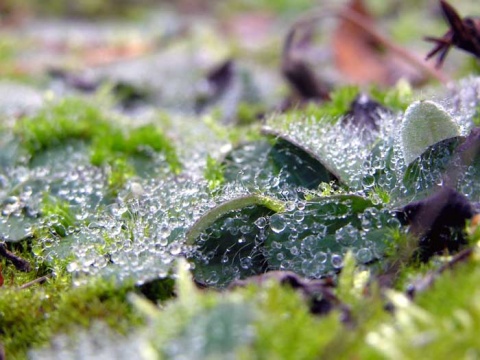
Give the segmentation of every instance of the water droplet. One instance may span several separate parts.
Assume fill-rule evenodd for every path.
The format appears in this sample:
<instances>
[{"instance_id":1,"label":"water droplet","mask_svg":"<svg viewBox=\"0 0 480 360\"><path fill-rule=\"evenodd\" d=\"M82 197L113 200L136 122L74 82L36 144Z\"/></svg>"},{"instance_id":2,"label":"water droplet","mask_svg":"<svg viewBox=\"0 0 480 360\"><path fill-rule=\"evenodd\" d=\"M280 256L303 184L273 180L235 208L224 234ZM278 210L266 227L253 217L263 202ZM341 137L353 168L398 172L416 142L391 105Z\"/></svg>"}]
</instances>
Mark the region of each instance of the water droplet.
<instances>
[{"instance_id":1,"label":"water droplet","mask_svg":"<svg viewBox=\"0 0 480 360\"><path fill-rule=\"evenodd\" d=\"M341 256L337 254L332 254L331 259L331 263L334 268L341 268L343 265L343 260Z\"/></svg>"},{"instance_id":2,"label":"water droplet","mask_svg":"<svg viewBox=\"0 0 480 360\"><path fill-rule=\"evenodd\" d=\"M286 224L285 220L283 216L279 214L275 214L270 217L270 227L273 232L278 233L282 232L286 228Z\"/></svg>"},{"instance_id":3,"label":"water droplet","mask_svg":"<svg viewBox=\"0 0 480 360\"><path fill-rule=\"evenodd\" d=\"M317 263L325 263L327 260L327 254L324 252L318 252L314 257L314 261Z\"/></svg>"},{"instance_id":4,"label":"water droplet","mask_svg":"<svg viewBox=\"0 0 480 360\"><path fill-rule=\"evenodd\" d=\"M240 264L243 269L247 269L251 267L252 265L252 259L249 257L245 257L240 260Z\"/></svg>"},{"instance_id":5,"label":"water droplet","mask_svg":"<svg viewBox=\"0 0 480 360\"><path fill-rule=\"evenodd\" d=\"M372 260L373 259L373 255L370 249L368 248L362 248L357 251L356 256L357 261L361 263L366 263Z\"/></svg>"},{"instance_id":6,"label":"water droplet","mask_svg":"<svg viewBox=\"0 0 480 360\"><path fill-rule=\"evenodd\" d=\"M182 250L182 247L180 243L176 242L174 243L173 243L169 246L169 250L170 254L175 256L180 254Z\"/></svg>"},{"instance_id":7,"label":"water droplet","mask_svg":"<svg viewBox=\"0 0 480 360\"><path fill-rule=\"evenodd\" d=\"M259 218L255 221L255 225L260 229L262 229L266 227L267 223L267 219L265 217L261 217Z\"/></svg>"}]
</instances>

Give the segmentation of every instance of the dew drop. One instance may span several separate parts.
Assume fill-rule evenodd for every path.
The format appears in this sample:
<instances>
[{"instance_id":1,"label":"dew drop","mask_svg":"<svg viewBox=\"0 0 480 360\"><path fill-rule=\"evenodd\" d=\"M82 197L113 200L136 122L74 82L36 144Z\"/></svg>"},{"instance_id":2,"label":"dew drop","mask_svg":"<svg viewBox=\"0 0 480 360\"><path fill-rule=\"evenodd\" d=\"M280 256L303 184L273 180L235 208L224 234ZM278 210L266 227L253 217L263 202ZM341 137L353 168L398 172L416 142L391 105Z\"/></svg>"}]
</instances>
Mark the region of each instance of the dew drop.
<instances>
[{"instance_id":1,"label":"dew drop","mask_svg":"<svg viewBox=\"0 0 480 360\"><path fill-rule=\"evenodd\" d=\"M356 256L357 261L361 263L367 263L373 259L373 256L371 250L368 248L362 248L357 251Z\"/></svg>"},{"instance_id":2,"label":"dew drop","mask_svg":"<svg viewBox=\"0 0 480 360\"><path fill-rule=\"evenodd\" d=\"M262 229L266 227L267 223L267 219L265 217L261 217L259 218L255 221L255 225L260 229Z\"/></svg>"},{"instance_id":3,"label":"dew drop","mask_svg":"<svg viewBox=\"0 0 480 360\"><path fill-rule=\"evenodd\" d=\"M270 217L270 227L273 232L278 233L282 232L286 228L286 224L285 220L283 216L279 214L275 214Z\"/></svg>"},{"instance_id":4,"label":"dew drop","mask_svg":"<svg viewBox=\"0 0 480 360\"><path fill-rule=\"evenodd\" d=\"M341 268L343 265L343 260L341 256L337 254L332 254L331 259L331 263L334 268Z\"/></svg>"}]
</instances>

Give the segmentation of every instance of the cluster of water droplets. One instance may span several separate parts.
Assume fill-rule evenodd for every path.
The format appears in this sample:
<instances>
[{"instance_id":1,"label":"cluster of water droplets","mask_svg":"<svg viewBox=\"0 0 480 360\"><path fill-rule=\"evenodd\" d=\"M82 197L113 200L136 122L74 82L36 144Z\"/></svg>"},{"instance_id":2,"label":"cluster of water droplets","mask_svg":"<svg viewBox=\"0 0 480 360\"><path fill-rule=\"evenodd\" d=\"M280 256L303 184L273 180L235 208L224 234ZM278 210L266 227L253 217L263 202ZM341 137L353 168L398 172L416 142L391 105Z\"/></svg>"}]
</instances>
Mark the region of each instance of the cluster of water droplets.
<instances>
[{"instance_id":1,"label":"cluster of water droplets","mask_svg":"<svg viewBox=\"0 0 480 360\"><path fill-rule=\"evenodd\" d=\"M284 270L291 270L309 277L319 277L336 273L343 265L343 257L347 251L352 251L358 262L365 264L382 257L389 237L387 229L399 228L399 224L392 214L380 211L373 207L367 209L362 213L354 213L351 209L344 211L340 210L345 206L351 206L348 201L338 201L334 200L320 205L312 203L306 205L300 201L295 210L288 212L271 216L269 220L271 235L269 236L272 241L267 253L272 267Z\"/></svg>"},{"instance_id":2,"label":"cluster of water droplets","mask_svg":"<svg viewBox=\"0 0 480 360\"><path fill-rule=\"evenodd\" d=\"M239 184L232 184L224 188L220 194L214 197L202 178L207 148L222 143L211 136L204 137L211 140L206 148L201 142L179 152L184 169L180 177L172 174L162 154L153 153L136 168L139 175L129 180L117 194L112 195L109 188L110 165L95 166L91 165L88 145L80 141L70 141L66 144L40 151L31 159L22 149L21 143L12 135L2 137L9 141L0 142L2 148L13 149L11 159L2 159L0 170L0 190L1 200L0 227L4 241L21 241L35 234L32 246L38 264L44 261L55 263L59 261L74 275L77 283L88 281L88 274L113 277L120 281L128 279L141 283L157 278L167 276L175 258L182 255L188 250L185 244L185 234L195 222L207 211L230 199L247 194L247 190ZM210 134L207 128L200 126L205 134Z\"/></svg>"},{"instance_id":3,"label":"cluster of water droplets","mask_svg":"<svg viewBox=\"0 0 480 360\"><path fill-rule=\"evenodd\" d=\"M129 183L127 187L117 198L115 202L104 206L92 213L81 212L90 220L80 222L67 238L56 239L47 254L47 260L58 258L63 256L71 258L66 270L78 275L79 283L85 278L80 275L100 275L113 277L119 280L133 279L139 284L153 279L166 277L170 272L174 259L191 250L185 243L185 235L191 227L204 213L230 198L245 195L245 189L238 187L231 187L219 198L212 197L205 183L171 177ZM50 222L45 225L50 228L54 225ZM43 248L47 247L44 241Z\"/></svg>"},{"instance_id":4,"label":"cluster of water droplets","mask_svg":"<svg viewBox=\"0 0 480 360\"><path fill-rule=\"evenodd\" d=\"M265 166L268 143L242 148L229 159L240 171L213 195L202 178L206 154L212 146L219 150L224 144L223 140L208 141L209 149L204 148L206 140L198 139L194 146L183 146L180 152L185 171L179 176L172 176L161 155L150 160L156 170L131 179L115 197L108 194L108 167L95 167L90 164L89 154L84 145L75 143L45 151L29 162L17 147L1 142L2 147L18 157L15 163L3 158L0 179L1 210L0 225L4 238L14 242L38 233L33 250L39 261L67 261L66 268L81 282L85 275L112 276L120 280L133 279L139 283L168 275L175 257L187 254L200 279L209 284L223 284L235 278L271 269L294 270L312 278L335 272L341 267L346 249L352 250L360 263L368 263L382 256L383 245L375 239L376 234L386 226L395 228L400 226L391 213L372 207L354 214L348 201L333 201L329 204L306 200L302 190L286 182L281 169L279 175ZM354 126L328 125L320 119L310 118L282 123L282 117L270 120L268 126L285 129L285 135L318 157L342 177L352 191L363 195L375 193L375 189L383 189L393 197L410 199L433 184L441 183L442 175L428 172L410 187L405 185L405 174L407 170L398 136L401 114L383 114L374 141L358 134ZM277 214L255 206L226 214L216 223L199 236L194 247L185 245L186 234L197 221L210 210L224 203L254 192L283 200L287 211ZM445 106L455 117L465 136L472 127L471 120L478 103L478 80L469 80ZM467 168L460 189L468 196L477 199L480 191L469 177L475 170ZM52 199L52 204L68 203L68 214L42 214L46 196ZM204 135L211 139L211 131L204 125L199 125ZM186 129L187 124L177 124L178 129ZM420 162L417 171L424 170Z\"/></svg>"}]
</instances>

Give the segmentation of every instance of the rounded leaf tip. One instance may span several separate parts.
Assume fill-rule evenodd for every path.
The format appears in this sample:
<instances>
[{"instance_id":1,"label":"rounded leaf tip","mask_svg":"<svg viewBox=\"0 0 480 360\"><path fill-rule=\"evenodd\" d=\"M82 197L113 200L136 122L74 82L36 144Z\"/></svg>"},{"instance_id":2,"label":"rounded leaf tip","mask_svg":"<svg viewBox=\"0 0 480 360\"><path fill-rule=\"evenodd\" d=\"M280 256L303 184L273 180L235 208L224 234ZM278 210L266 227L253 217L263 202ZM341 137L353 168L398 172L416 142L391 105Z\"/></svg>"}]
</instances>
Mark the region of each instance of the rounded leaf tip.
<instances>
[{"instance_id":1,"label":"rounded leaf tip","mask_svg":"<svg viewBox=\"0 0 480 360\"><path fill-rule=\"evenodd\" d=\"M407 109L404 116L401 128L401 141L404 158L407 165L411 163L429 147L443 140L460 135L459 128L451 116L446 112L442 106L432 101L418 101L411 104Z\"/></svg>"}]
</instances>

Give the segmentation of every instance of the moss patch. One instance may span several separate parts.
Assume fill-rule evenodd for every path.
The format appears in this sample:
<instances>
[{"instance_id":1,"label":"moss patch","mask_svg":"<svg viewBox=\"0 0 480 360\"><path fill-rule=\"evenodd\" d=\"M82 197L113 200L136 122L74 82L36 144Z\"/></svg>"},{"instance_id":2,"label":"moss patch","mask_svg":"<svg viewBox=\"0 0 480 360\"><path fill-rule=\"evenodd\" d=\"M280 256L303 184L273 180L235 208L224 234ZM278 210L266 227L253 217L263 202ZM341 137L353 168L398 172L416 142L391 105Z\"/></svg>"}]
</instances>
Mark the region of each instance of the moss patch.
<instances>
[{"instance_id":1,"label":"moss patch","mask_svg":"<svg viewBox=\"0 0 480 360\"><path fill-rule=\"evenodd\" d=\"M86 140L91 146L91 161L93 165L99 166L114 160L120 156L144 155L148 157L149 151L164 153L166 162L176 174L181 170L181 165L170 139L165 136L162 131L153 125L147 125L136 128L122 129L111 121L97 106L79 98L66 98L57 103L51 104L34 116L22 119L16 124L15 131L20 138L23 145L33 158L37 152L65 143L69 140L74 139Z\"/></svg>"}]
</instances>

